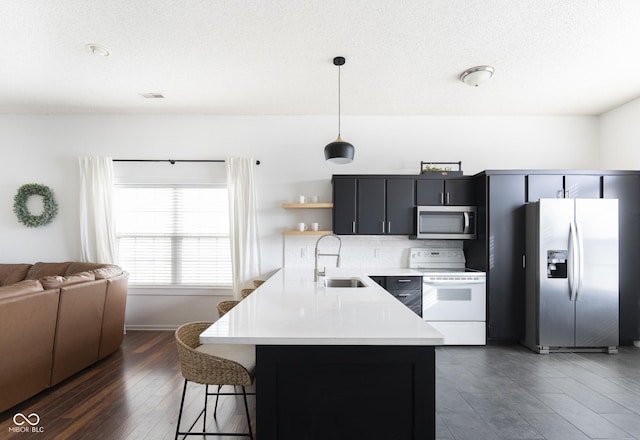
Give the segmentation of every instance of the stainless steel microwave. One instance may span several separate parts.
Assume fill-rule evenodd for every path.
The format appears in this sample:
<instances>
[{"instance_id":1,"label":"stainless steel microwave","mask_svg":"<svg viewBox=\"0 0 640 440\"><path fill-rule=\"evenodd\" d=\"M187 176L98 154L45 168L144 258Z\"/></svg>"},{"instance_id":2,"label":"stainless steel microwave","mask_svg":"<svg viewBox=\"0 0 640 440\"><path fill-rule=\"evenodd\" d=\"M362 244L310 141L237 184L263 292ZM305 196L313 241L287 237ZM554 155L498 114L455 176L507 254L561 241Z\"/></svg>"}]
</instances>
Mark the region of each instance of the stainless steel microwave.
<instances>
[{"instance_id":1,"label":"stainless steel microwave","mask_svg":"<svg viewBox=\"0 0 640 440\"><path fill-rule=\"evenodd\" d=\"M476 206L418 206L416 209L417 216L416 225L416 238L421 239L476 239Z\"/></svg>"}]
</instances>

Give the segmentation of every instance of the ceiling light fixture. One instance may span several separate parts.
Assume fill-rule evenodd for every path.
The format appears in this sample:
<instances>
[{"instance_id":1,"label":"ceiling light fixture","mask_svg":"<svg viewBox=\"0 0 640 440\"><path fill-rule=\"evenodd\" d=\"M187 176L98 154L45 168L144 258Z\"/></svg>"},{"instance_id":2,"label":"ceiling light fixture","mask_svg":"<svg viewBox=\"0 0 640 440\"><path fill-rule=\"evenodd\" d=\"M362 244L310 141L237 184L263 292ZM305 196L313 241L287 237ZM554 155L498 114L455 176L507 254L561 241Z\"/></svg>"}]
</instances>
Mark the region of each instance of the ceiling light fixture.
<instances>
[{"instance_id":1,"label":"ceiling light fixture","mask_svg":"<svg viewBox=\"0 0 640 440\"><path fill-rule=\"evenodd\" d=\"M340 66L344 65L346 61L344 57L338 56L333 59L333 64L338 66L338 135L336 140L325 146L324 151L326 161L335 164L346 164L353 161L355 149L353 145L342 140L341 135L341 127L340 123L341 111L341 101Z\"/></svg>"},{"instance_id":2,"label":"ceiling light fixture","mask_svg":"<svg viewBox=\"0 0 640 440\"><path fill-rule=\"evenodd\" d=\"M103 46L96 44L91 43L84 46L94 55L104 57L108 57L111 53L108 49Z\"/></svg>"},{"instance_id":3,"label":"ceiling light fixture","mask_svg":"<svg viewBox=\"0 0 640 440\"><path fill-rule=\"evenodd\" d=\"M464 71L460 76L460 80L466 84L470 86L477 87L491 78L495 71L493 67L487 65L483 65L470 68Z\"/></svg>"}]
</instances>

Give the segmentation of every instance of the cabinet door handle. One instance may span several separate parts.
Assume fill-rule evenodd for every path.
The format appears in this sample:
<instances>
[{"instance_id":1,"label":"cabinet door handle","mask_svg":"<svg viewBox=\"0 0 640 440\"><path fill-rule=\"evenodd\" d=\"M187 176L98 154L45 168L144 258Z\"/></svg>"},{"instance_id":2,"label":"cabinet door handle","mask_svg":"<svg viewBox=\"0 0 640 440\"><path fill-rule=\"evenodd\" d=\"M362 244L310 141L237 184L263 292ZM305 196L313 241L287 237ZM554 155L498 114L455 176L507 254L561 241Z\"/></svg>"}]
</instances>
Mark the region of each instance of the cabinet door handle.
<instances>
[{"instance_id":1,"label":"cabinet door handle","mask_svg":"<svg viewBox=\"0 0 640 440\"><path fill-rule=\"evenodd\" d=\"M450 203L450 194L448 191L446 194L446 205L449 205Z\"/></svg>"},{"instance_id":2,"label":"cabinet door handle","mask_svg":"<svg viewBox=\"0 0 640 440\"><path fill-rule=\"evenodd\" d=\"M397 282L400 283L410 283L413 281L410 279L398 279Z\"/></svg>"},{"instance_id":3,"label":"cabinet door handle","mask_svg":"<svg viewBox=\"0 0 640 440\"><path fill-rule=\"evenodd\" d=\"M407 293L400 293L399 295L398 293L398 297L408 297L412 295L413 294Z\"/></svg>"},{"instance_id":4,"label":"cabinet door handle","mask_svg":"<svg viewBox=\"0 0 640 440\"><path fill-rule=\"evenodd\" d=\"M387 223L387 233L390 234L391 232L391 223L389 220Z\"/></svg>"},{"instance_id":5,"label":"cabinet door handle","mask_svg":"<svg viewBox=\"0 0 640 440\"><path fill-rule=\"evenodd\" d=\"M444 202L444 193L440 193L440 204L442 205L446 204Z\"/></svg>"},{"instance_id":6,"label":"cabinet door handle","mask_svg":"<svg viewBox=\"0 0 640 440\"><path fill-rule=\"evenodd\" d=\"M355 234L356 232L356 223L354 220L352 223L352 233Z\"/></svg>"},{"instance_id":7,"label":"cabinet door handle","mask_svg":"<svg viewBox=\"0 0 640 440\"><path fill-rule=\"evenodd\" d=\"M383 220L381 223L381 228L383 235L385 232L385 223Z\"/></svg>"}]
</instances>

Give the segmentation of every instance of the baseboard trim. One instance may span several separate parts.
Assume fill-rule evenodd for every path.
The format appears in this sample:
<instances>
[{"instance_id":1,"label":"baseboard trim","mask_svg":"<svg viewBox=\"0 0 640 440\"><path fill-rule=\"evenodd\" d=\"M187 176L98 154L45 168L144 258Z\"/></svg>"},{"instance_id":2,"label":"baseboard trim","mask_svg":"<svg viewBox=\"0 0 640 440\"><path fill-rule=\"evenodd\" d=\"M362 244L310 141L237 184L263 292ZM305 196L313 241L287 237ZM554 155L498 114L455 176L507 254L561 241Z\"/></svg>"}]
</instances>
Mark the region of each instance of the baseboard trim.
<instances>
[{"instance_id":1,"label":"baseboard trim","mask_svg":"<svg viewBox=\"0 0 640 440\"><path fill-rule=\"evenodd\" d=\"M126 324L126 331L175 331L180 325L174 325L170 324L166 325L132 325Z\"/></svg>"}]
</instances>

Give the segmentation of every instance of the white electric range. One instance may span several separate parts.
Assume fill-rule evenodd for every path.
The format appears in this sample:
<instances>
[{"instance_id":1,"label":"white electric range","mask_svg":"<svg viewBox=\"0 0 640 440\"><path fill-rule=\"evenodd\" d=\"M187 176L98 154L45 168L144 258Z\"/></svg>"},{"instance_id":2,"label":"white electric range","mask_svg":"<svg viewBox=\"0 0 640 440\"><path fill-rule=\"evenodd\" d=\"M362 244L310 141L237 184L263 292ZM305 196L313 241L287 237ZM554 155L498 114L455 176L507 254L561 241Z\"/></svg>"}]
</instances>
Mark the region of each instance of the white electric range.
<instances>
[{"instance_id":1,"label":"white electric range","mask_svg":"<svg viewBox=\"0 0 640 440\"><path fill-rule=\"evenodd\" d=\"M444 335L444 345L486 345L486 273L465 268L466 261L462 247L454 244L446 247L430 247L410 248L409 268L422 273L423 285L422 318Z\"/></svg>"}]
</instances>

